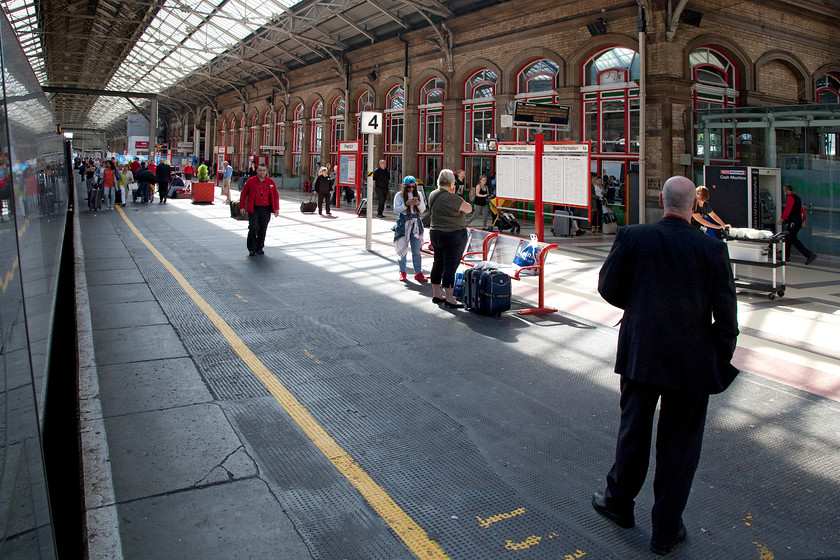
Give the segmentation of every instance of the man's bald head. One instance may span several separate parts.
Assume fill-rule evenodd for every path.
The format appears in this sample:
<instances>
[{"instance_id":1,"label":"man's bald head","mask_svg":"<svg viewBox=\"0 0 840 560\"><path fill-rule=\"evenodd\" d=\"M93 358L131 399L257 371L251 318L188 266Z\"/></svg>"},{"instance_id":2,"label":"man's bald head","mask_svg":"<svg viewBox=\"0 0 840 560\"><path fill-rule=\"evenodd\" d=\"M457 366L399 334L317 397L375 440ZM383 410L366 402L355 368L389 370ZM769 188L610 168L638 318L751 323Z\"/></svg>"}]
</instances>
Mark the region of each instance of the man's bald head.
<instances>
[{"instance_id":1,"label":"man's bald head","mask_svg":"<svg viewBox=\"0 0 840 560\"><path fill-rule=\"evenodd\" d=\"M660 200L666 214L676 214L689 220L696 207L696 188L693 182L684 176L675 176L668 179L663 186L663 189L660 195Z\"/></svg>"}]
</instances>

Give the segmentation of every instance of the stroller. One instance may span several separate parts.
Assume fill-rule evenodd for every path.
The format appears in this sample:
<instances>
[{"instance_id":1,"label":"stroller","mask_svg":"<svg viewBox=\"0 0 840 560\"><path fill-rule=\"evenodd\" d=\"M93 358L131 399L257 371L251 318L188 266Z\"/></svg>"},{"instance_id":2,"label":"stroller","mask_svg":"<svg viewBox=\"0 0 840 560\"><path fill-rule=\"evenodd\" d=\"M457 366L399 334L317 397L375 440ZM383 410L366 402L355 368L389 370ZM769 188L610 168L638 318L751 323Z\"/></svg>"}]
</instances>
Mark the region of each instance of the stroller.
<instances>
[{"instance_id":1,"label":"stroller","mask_svg":"<svg viewBox=\"0 0 840 560\"><path fill-rule=\"evenodd\" d=\"M497 227L500 233L508 229L515 235L519 235L521 230L521 226L512 214L498 208L495 202L495 198L488 198L488 207L493 220L489 230L492 231L493 227Z\"/></svg>"}]
</instances>

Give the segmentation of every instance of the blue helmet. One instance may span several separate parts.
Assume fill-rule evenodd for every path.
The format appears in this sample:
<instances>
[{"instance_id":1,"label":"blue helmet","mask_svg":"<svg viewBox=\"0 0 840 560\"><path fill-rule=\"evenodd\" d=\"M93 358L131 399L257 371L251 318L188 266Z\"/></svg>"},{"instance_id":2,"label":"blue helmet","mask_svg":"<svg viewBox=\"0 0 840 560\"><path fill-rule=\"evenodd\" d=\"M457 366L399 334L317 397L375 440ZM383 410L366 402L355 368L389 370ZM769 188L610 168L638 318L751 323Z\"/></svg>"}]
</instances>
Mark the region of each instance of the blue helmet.
<instances>
[{"instance_id":1,"label":"blue helmet","mask_svg":"<svg viewBox=\"0 0 840 560\"><path fill-rule=\"evenodd\" d=\"M416 180L414 176L408 175L404 178L404 184L407 185L411 183L415 183L416 185Z\"/></svg>"}]
</instances>

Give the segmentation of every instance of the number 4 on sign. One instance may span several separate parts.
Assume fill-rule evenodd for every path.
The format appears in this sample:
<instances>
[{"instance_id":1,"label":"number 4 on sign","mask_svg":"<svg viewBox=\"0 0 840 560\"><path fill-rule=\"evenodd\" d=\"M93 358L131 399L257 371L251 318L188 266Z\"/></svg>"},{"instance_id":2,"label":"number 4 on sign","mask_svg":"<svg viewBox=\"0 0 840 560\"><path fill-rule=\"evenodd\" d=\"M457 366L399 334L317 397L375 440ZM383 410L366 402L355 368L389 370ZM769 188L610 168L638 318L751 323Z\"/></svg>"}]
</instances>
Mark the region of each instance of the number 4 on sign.
<instances>
[{"instance_id":1,"label":"number 4 on sign","mask_svg":"<svg viewBox=\"0 0 840 560\"><path fill-rule=\"evenodd\" d=\"M376 112L362 112L360 117L361 119L361 132L364 134L382 134L382 126L383 114Z\"/></svg>"}]
</instances>

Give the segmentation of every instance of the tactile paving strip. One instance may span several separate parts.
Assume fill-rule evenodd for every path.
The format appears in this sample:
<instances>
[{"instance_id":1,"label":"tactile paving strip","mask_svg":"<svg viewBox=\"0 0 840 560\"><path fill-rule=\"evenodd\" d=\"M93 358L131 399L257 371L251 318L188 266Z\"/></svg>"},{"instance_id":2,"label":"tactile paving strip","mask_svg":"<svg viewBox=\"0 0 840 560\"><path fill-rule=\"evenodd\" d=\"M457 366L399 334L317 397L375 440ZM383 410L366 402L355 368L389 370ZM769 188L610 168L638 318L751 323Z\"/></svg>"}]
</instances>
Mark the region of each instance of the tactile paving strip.
<instances>
[{"instance_id":1,"label":"tactile paving strip","mask_svg":"<svg viewBox=\"0 0 840 560\"><path fill-rule=\"evenodd\" d=\"M535 323L507 315L495 320L464 313L425 312L412 306L383 308L379 291L354 285L305 264L290 263L295 278L305 279L307 292L331 294L327 302L300 301L294 290L265 292L262 285L229 269L237 291L260 295L262 306L278 310L294 324L286 329L250 331L260 359L297 397L333 437L453 559L562 558L648 558L650 479L638 500L636 529L620 530L592 512L589 502L592 490L601 489L612 459L618 416L617 376L611 373L616 333L561 314ZM754 559L765 550L780 554L796 549L796 560L838 555L837 514L840 472L837 406L770 383L741 378L725 395L713 397L703 457L685 519L692 531L688 541L673 558ZM383 537L379 518L286 417L278 414L274 400L258 407L232 386L237 381L229 376L224 405L242 431L268 481L310 545L316 558L410 558L396 539ZM203 270L187 276L230 323L246 324L260 313L251 303L239 305L220 284L202 285ZM192 331L179 329L210 385L224 385L209 375L229 356L194 344ZM189 313L175 313L183 304L161 295L161 305L180 323L189 322ZM790 511L805 511L808 528L791 527ZM358 345L336 344L336 332ZM314 333L308 338L297 336L302 328ZM329 329L310 329L312 321Z\"/></svg>"}]
</instances>

